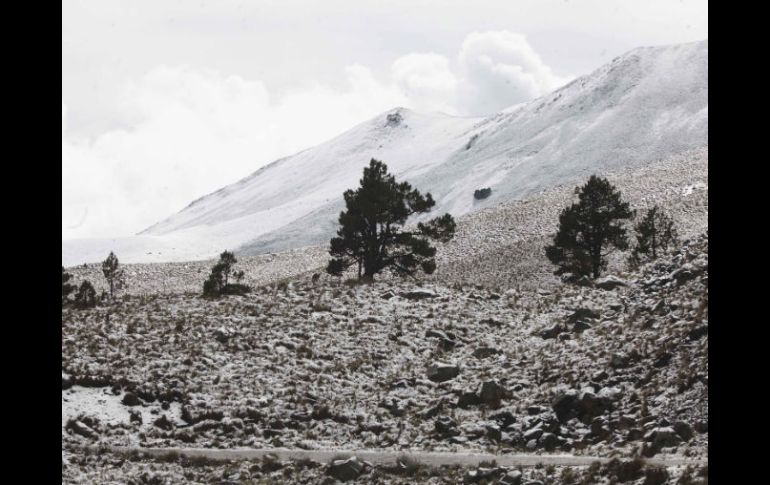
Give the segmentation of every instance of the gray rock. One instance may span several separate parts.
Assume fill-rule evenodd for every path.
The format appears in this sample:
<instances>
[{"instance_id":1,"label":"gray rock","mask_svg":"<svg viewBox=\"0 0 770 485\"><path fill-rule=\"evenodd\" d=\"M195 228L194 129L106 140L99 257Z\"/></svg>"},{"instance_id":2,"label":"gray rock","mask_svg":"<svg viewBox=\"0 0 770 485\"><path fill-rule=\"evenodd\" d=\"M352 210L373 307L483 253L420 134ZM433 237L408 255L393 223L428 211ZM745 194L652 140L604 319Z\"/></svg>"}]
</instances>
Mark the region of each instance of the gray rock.
<instances>
[{"instance_id":1,"label":"gray rock","mask_svg":"<svg viewBox=\"0 0 770 485\"><path fill-rule=\"evenodd\" d=\"M540 446L544 448L547 451L553 451L559 443L559 439L555 434L551 433L544 433L539 437L539 442Z\"/></svg>"},{"instance_id":2,"label":"gray rock","mask_svg":"<svg viewBox=\"0 0 770 485\"><path fill-rule=\"evenodd\" d=\"M472 355L479 359L484 359L493 355L501 353L501 351L497 349L489 347L481 347L474 350Z\"/></svg>"},{"instance_id":3,"label":"gray rock","mask_svg":"<svg viewBox=\"0 0 770 485\"><path fill-rule=\"evenodd\" d=\"M551 339L556 338L560 334L566 331L563 325L558 323L552 327L540 333L541 339Z\"/></svg>"},{"instance_id":4,"label":"gray rock","mask_svg":"<svg viewBox=\"0 0 770 485\"><path fill-rule=\"evenodd\" d=\"M492 468L480 467L474 470L468 470L465 474L463 478L463 484L472 484L477 483L483 480L487 481L500 472L498 468Z\"/></svg>"},{"instance_id":5,"label":"gray rock","mask_svg":"<svg viewBox=\"0 0 770 485\"><path fill-rule=\"evenodd\" d=\"M411 300L420 300L428 298L435 298L439 296L438 294L433 291L425 289L416 289L400 293L401 297Z\"/></svg>"},{"instance_id":6,"label":"gray rock","mask_svg":"<svg viewBox=\"0 0 770 485\"><path fill-rule=\"evenodd\" d=\"M543 435L544 431L539 425L535 427L526 431L523 436L524 440L528 441L531 440L537 440Z\"/></svg>"},{"instance_id":7,"label":"gray rock","mask_svg":"<svg viewBox=\"0 0 770 485\"><path fill-rule=\"evenodd\" d=\"M455 435L459 434L459 430L457 430L457 423L451 418L447 416L441 416L435 420L434 424L434 428L436 432L442 435Z\"/></svg>"},{"instance_id":8,"label":"gray rock","mask_svg":"<svg viewBox=\"0 0 770 485\"><path fill-rule=\"evenodd\" d=\"M679 422L674 423L673 428L677 434L681 438L685 441L689 441L693 437L694 433L693 429L688 423L681 421L677 421Z\"/></svg>"},{"instance_id":9,"label":"gray rock","mask_svg":"<svg viewBox=\"0 0 770 485\"><path fill-rule=\"evenodd\" d=\"M337 479L343 481L348 481L357 479L363 471L365 466L357 457L353 456L347 459L335 460L329 465L328 474Z\"/></svg>"},{"instance_id":10,"label":"gray rock","mask_svg":"<svg viewBox=\"0 0 770 485\"><path fill-rule=\"evenodd\" d=\"M482 403L482 402L479 396L476 392L463 392L458 399L457 406L464 409L472 406L476 406Z\"/></svg>"},{"instance_id":11,"label":"gray rock","mask_svg":"<svg viewBox=\"0 0 770 485\"><path fill-rule=\"evenodd\" d=\"M135 406L140 405L142 404L140 400L137 395L131 392L127 392L122 399L121 403L127 406Z\"/></svg>"},{"instance_id":12,"label":"gray rock","mask_svg":"<svg viewBox=\"0 0 770 485\"><path fill-rule=\"evenodd\" d=\"M506 391L502 386L495 381L484 381L482 384L479 394L480 399L482 402L490 407L495 409L500 407L501 401L505 395Z\"/></svg>"},{"instance_id":13,"label":"gray rock","mask_svg":"<svg viewBox=\"0 0 770 485\"><path fill-rule=\"evenodd\" d=\"M508 472L504 477L500 479L499 483L505 485L521 485L522 481L522 473L517 470Z\"/></svg>"},{"instance_id":14,"label":"gray rock","mask_svg":"<svg viewBox=\"0 0 770 485\"><path fill-rule=\"evenodd\" d=\"M676 446L681 443L681 439L672 427L658 427L652 429L644 435L644 440L652 443L653 447L658 448Z\"/></svg>"},{"instance_id":15,"label":"gray rock","mask_svg":"<svg viewBox=\"0 0 770 485\"><path fill-rule=\"evenodd\" d=\"M625 281L613 275L609 275L598 279L594 281L595 287L605 290L613 290L619 287L628 285Z\"/></svg>"},{"instance_id":16,"label":"gray rock","mask_svg":"<svg viewBox=\"0 0 770 485\"><path fill-rule=\"evenodd\" d=\"M441 363L434 363L427 369L427 378L433 382L444 382L453 379L459 375L459 368L457 365Z\"/></svg>"},{"instance_id":17,"label":"gray rock","mask_svg":"<svg viewBox=\"0 0 770 485\"><path fill-rule=\"evenodd\" d=\"M571 315L567 317L566 322L568 324L573 324L579 321L592 320L598 319L601 315L596 311L589 308L580 308L575 310Z\"/></svg>"}]
</instances>

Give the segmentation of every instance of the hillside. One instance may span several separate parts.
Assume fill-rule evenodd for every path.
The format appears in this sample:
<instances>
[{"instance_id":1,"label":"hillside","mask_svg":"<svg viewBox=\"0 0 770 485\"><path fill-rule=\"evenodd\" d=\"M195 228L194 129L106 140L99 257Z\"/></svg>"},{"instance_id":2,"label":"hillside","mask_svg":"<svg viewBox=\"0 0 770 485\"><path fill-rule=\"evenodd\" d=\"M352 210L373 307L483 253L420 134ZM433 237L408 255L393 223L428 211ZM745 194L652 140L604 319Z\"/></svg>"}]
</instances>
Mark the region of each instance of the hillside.
<instances>
[{"instance_id":1,"label":"hillside","mask_svg":"<svg viewBox=\"0 0 770 485\"><path fill-rule=\"evenodd\" d=\"M337 215L342 206L341 192L356 185L363 167L372 157L385 161L398 178L407 180L423 191L430 191L437 201L436 213L446 211L458 216L511 201L524 199L559 184L570 183L588 175L639 166L708 144L708 40L696 43L635 49L553 93L487 118L457 118L439 114L421 114L399 107L360 125L328 142L269 164L242 180L195 201L179 213L151 227L136 237L105 240L62 241L62 254L64 265L97 261L113 249L127 262L187 261L210 258L227 247L243 254L258 254L322 243L333 234ZM475 189L492 187L491 197L480 201L473 199Z\"/></svg>"}]
</instances>

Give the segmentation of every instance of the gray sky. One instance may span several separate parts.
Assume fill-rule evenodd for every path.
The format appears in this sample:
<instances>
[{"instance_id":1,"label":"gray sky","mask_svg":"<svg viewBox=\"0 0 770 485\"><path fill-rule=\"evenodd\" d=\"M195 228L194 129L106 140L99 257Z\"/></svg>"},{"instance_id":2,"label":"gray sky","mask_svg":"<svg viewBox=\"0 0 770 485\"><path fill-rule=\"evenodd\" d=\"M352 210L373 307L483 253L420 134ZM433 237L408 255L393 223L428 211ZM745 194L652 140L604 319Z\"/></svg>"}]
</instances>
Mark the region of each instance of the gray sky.
<instances>
[{"instance_id":1,"label":"gray sky","mask_svg":"<svg viewBox=\"0 0 770 485\"><path fill-rule=\"evenodd\" d=\"M634 47L695 41L707 38L707 1L553 0L456 0L320 1L64 0L62 6L62 238L130 235L181 209L194 199L241 178L269 162L321 142L394 106L466 116L489 114L546 93L577 76L583 75Z\"/></svg>"}]
</instances>

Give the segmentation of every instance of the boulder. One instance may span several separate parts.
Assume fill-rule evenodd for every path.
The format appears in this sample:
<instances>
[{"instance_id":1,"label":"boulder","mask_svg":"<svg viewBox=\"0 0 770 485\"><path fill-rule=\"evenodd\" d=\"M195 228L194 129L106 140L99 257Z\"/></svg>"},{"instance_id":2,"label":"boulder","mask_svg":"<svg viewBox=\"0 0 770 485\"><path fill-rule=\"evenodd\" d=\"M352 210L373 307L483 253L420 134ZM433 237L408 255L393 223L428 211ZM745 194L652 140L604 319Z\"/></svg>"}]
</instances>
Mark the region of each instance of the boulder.
<instances>
[{"instance_id":1,"label":"boulder","mask_svg":"<svg viewBox=\"0 0 770 485\"><path fill-rule=\"evenodd\" d=\"M519 470L515 470L509 472L504 476L500 479L499 483L503 485L521 485L522 481L522 474Z\"/></svg>"},{"instance_id":2,"label":"boulder","mask_svg":"<svg viewBox=\"0 0 770 485\"><path fill-rule=\"evenodd\" d=\"M558 323L549 329L545 330L540 333L540 337L543 339L551 339L555 338L560 334L566 331L563 325Z\"/></svg>"},{"instance_id":3,"label":"boulder","mask_svg":"<svg viewBox=\"0 0 770 485\"><path fill-rule=\"evenodd\" d=\"M538 441L540 446L544 448L547 451L553 451L557 447L559 443L559 439L555 434L551 433L543 433L540 437Z\"/></svg>"},{"instance_id":4,"label":"boulder","mask_svg":"<svg viewBox=\"0 0 770 485\"><path fill-rule=\"evenodd\" d=\"M479 395L481 401L488 406L495 409L500 407L501 401L506 393L505 389L500 384L495 381L486 381L482 383Z\"/></svg>"},{"instance_id":5,"label":"boulder","mask_svg":"<svg viewBox=\"0 0 770 485\"><path fill-rule=\"evenodd\" d=\"M474 470L468 470L465 474L463 478L463 484L473 484L478 483L484 480L486 483L499 473L499 468L494 468L480 467Z\"/></svg>"},{"instance_id":6,"label":"boulder","mask_svg":"<svg viewBox=\"0 0 770 485\"><path fill-rule=\"evenodd\" d=\"M476 406L482 403L482 402L479 396L476 392L463 392L458 399L457 406L464 409L472 406Z\"/></svg>"},{"instance_id":7,"label":"boulder","mask_svg":"<svg viewBox=\"0 0 770 485\"><path fill-rule=\"evenodd\" d=\"M516 418L511 412L506 410L507 411L501 411L496 413L489 416L489 420L490 419L498 423L503 428L505 428L516 422Z\"/></svg>"},{"instance_id":8,"label":"boulder","mask_svg":"<svg viewBox=\"0 0 770 485\"><path fill-rule=\"evenodd\" d=\"M345 481L355 480L360 476L363 471L365 466L363 462L353 455L351 458L335 460L329 465L328 474L338 480Z\"/></svg>"},{"instance_id":9,"label":"boulder","mask_svg":"<svg viewBox=\"0 0 770 485\"><path fill-rule=\"evenodd\" d=\"M579 308L566 318L566 324L573 324L580 321L590 320L594 320L600 318L600 314L596 311L592 309L588 308Z\"/></svg>"},{"instance_id":10,"label":"boulder","mask_svg":"<svg viewBox=\"0 0 770 485\"><path fill-rule=\"evenodd\" d=\"M142 404L140 400L137 395L132 392L126 392L126 393L123 397L121 403L127 406L135 406L140 405Z\"/></svg>"},{"instance_id":11,"label":"boulder","mask_svg":"<svg viewBox=\"0 0 770 485\"><path fill-rule=\"evenodd\" d=\"M489 347L480 347L473 351L473 356L479 359L484 359L491 356L501 353L501 351L495 348Z\"/></svg>"},{"instance_id":12,"label":"boulder","mask_svg":"<svg viewBox=\"0 0 770 485\"><path fill-rule=\"evenodd\" d=\"M684 441L688 441L693 438L694 433L693 429L688 423L681 421L677 421L679 422L674 423L673 428L679 437Z\"/></svg>"},{"instance_id":13,"label":"boulder","mask_svg":"<svg viewBox=\"0 0 770 485\"><path fill-rule=\"evenodd\" d=\"M617 277L612 275L607 276L603 277L596 280L594 282L595 287L605 290L613 290L619 287L628 285L625 281Z\"/></svg>"},{"instance_id":14,"label":"boulder","mask_svg":"<svg viewBox=\"0 0 770 485\"><path fill-rule=\"evenodd\" d=\"M657 449L665 447L677 446L682 440L675 431L674 428L666 426L667 427L660 427L654 428L646 433L644 436L644 440L648 442L652 442L652 446Z\"/></svg>"},{"instance_id":15,"label":"boulder","mask_svg":"<svg viewBox=\"0 0 770 485\"><path fill-rule=\"evenodd\" d=\"M416 289L400 293L401 297L411 300L420 300L428 298L435 298L439 296L436 292L426 289Z\"/></svg>"},{"instance_id":16,"label":"boulder","mask_svg":"<svg viewBox=\"0 0 770 485\"><path fill-rule=\"evenodd\" d=\"M457 423L453 419L448 416L441 416L434 421L434 428L437 433L444 436L454 436L460 434L459 430L457 428Z\"/></svg>"},{"instance_id":17,"label":"boulder","mask_svg":"<svg viewBox=\"0 0 770 485\"><path fill-rule=\"evenodd\" d=\"M427 369L427 376L430 381L440 383L453 379L459 375L459 368L457 365L442 363L434 363Z\"/></svg>"}]
</instances>

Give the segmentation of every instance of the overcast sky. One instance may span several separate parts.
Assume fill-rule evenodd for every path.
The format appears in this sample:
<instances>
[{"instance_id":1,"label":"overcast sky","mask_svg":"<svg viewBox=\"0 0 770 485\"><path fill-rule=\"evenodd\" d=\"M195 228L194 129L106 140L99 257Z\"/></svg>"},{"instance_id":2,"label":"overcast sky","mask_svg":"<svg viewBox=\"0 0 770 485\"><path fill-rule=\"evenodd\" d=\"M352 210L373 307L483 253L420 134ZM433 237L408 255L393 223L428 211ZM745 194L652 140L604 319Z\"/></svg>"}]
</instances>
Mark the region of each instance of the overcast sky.
<instances>
[{"instance_id":1,"label":"overcast sky","mask_svg":"<svg viewBox=\"0 0 770 485\"><path fill-rule=\"evenodd\" d=\"M403 106L420 111L439 111L458 116L482 116L534 98L589 72L634 47L695 41L707 38L707 0L449 0L325 1L64 0L62 4L62 238L126 236L137 232L185 207L194 199L240 179L269 162L324 141L392 107Z\"/></svg>"}]
</instances>

